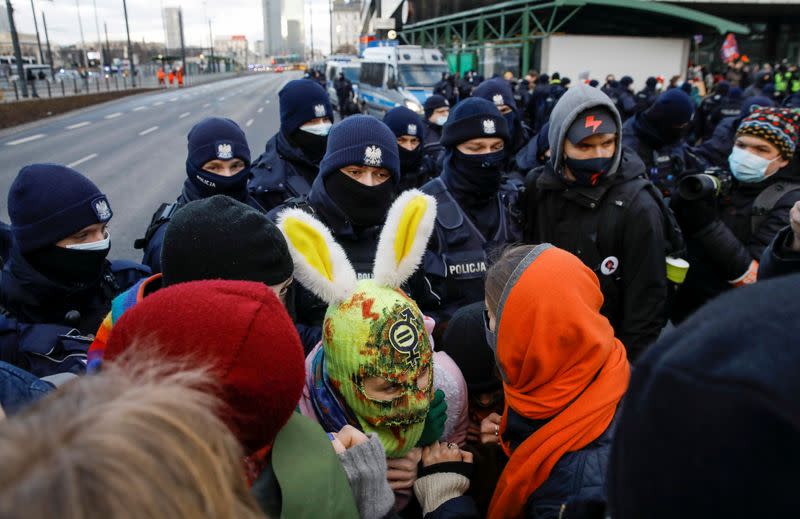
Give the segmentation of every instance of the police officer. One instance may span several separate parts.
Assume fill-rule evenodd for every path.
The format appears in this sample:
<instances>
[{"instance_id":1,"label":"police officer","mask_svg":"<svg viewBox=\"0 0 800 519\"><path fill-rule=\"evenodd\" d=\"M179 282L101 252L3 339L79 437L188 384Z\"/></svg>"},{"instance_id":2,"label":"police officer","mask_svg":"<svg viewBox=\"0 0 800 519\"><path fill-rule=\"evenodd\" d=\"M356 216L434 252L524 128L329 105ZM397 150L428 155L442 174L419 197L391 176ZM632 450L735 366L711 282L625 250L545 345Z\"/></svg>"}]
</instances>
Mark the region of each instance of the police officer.
<instances>
[{"instance_id":1,"label":"police officer","mask_svg":"<svg viewBox=\"0 0 800 519\"><path fill-rule=\"evenodd\" d=\"M715 197L716 191L710 189L704 197L690 196L684 197L681 191L672 201L672 206L687 239L690 267L686 280L677 292L672 320L681 321L706 302L726 290L754 282L758 272L758 261L765 249L780 230L789 224L790 209L800 200L800 173L797 162L792 162L800 137L800 114L787 108L759 107L741 121L736 134L735 145L728 159L730 172L734 179L729 193L724 190Z\"/></svg>"},{"instance_id":2,"label":"police officer","mask_svg":"<svg viewBox=\"0 0 800 519\"><path fill-rule=\"evenodd\" d=\"M144 237L134 243L135 248L144 250L142 262L151 268L154 273L161 272L161 252L166 224L174 213L188 202L210 197L219 194L229 196L260 211L265 212L262 206L248 193L247 184L250 177L250 153L245 134L235 122L226 118L211 117L198 122L188 133L188 153L186 163L187 178L184 182L182 192L174 203L162 204L153 216Z\"/></svg>"},{"instance_id":3,"label":"police officer","mask_svg":"<svg viewBox=\"0 0 800 519\"><path fill-rule=\"evenodd\" d=\"M359 277L371 277L379 235L388 210L395 198L400 180L400 162L396 137L385 124L370 116L354 115L336 124L331 130L326 153L320 164L320 171L306 198L292 200L272 210L268 216L275 221L285 207L297 207L311 213L329 228L335 239L343 248ZM296 293L297 325L305 344L316 343L307 339L314 336L319 340L321 327L327 305L300 285Z\"/></svg>"},{"instance_id":4,"label":"police officer","mask_svg":"<svg viewBox=\"0 0 800 519\"><path fill-rule=\"evenodd\" d=\"M319 164L325 153L328 136L334 117L327 92L317 82L301 79L291 81L284 86L279 93L281 129L267 142L265 152L255 160L252 169L253 176L249 184L250 193L268 211L280 205L289 199L307 195L319 171Z\"/></svg>"},{"instance_id":5,"label":"police officer","mask_svg":"<svg viewBox=\"0 0 800 519\"><path fill-rule=\"evenodd\" d=\"M555 105L557 99L552 93L552 89L549 80L549 76L545 74L538 75L527 109L530 122L531 120L532 129L535 134L539 132L544 124L548 122L550 113Z\"/></svg>"},{"instance_id":6,"label":"police officer","mask_svg":"<svg viewBox=\"0 0 800 519\"><path fill-rule=\"evenodd\" d=\"M418 114L403 106L398 106L389 111L384 117L383 121L396 136L400 161L401 177L398 192L420 187L429 180L437 175L436 167L432 159L425 155L423 145L425 131L422 119Z\"/></svg>"},{"instance_id":7,"label":"police officer","mask_svg":"<svg viewBox=\"0 0 800 519\"><path fill-rule=\"evenodd\" d=\"M506 172L516 169L515 156L531 139L532 132L517 109L512 90L508 82L501 78L495 78L484 82L473 91L473 97L479 97L494 103L506 121L510 136L510 141L504 148L506 155L506 160L503 167ZM559 84L557 88L562 88Z\"/></svg>"},{"instance_id":8,"label":"police officer","mask_svg":"<svg viewBox=\"0 0 800 519\"><path fill-rule=\"evenodd\" d=\"M738 116L741 108L742 102L741 96L733 97L730 96L730 86L726 81L722 81L716 85L713 93L707 96L703 99L698 107L693 119L694 123L694 136L696 140L705 141L711 138L716 127L724 117Z\"/></svg>"},{"instance_id":9,"label":"police officer","mask_svg":"<svg viewBox=\"0 0 800 519\"><path fill-rule=\"evenodd\" d=\"M636 107L636 113L649 109L655 101L658 95L657 88L658 81L657 78L651 76L646 79L645 87L635 95Z\"/></svg>"},{"instance_id":10,"label":"police officer","mask_svg":"<svg viewBox=\"0 0 800 519\"><path fill-rule=\"evenodd\" d=\"M743 96L744 98L756 96L765 96L763 89L768 85L773 84L771 71L761 71L756 76L755 82L744 90Z\"/></svg>"},{"instance_id":11,"label":"police officer","mask_svg":"<svg viewBox=\"0 0 800 519\"><path fill-rule=\"evenodd\" d=\"M692 152L686 140L694 111L694 103L688 95L680 89L675 88L662 93L648 110L638 114L624 123L622 135L622 144L636 152L644 163L650 179L666 196L670 195L680 177L687 172L702 172L706 166L706 162Z\"/></svg>"},{"instance_id":12,"label":"police officer","mask_svg":"<svg viewBox=\"0 0 800 519\"><path fill-rule=\"evenodd\" d=\"M616 99L615 102L623 122L626 121L637 113L637 104L633 91L631 87L634 81L632 77L626 75L619 80L618 85L615 90Z\"/></svg>"},{"instance_id":13,"label":"police officer","mask_svg":"<svg viewBox=\"0 0 800 519\"><path fill-rule=\"evenodd\" d=\"M424 259L425 287L428 291L418 290L416 295L422 309L435 317L442 330L453 313L462 306L483 300L483 282L489 255L508 244L521 239L521 230L512 212L517 196L517 189L503 178L502 166L506 158L505 146L512 140L506 120L494 103L478 97L472 97L459 103L452 111L443 131L442 143L445 148L443 174L422 187L422 191L435 197L438 205L436 225Z\"/></svg>"},{"instance_id":14,"label":"police officer","mask_svg":"<svg viewBox=\"0 0 800 519\"><path fill-rule=\"evenodd\" d=\"M711 166L727 168L728 164L728 158L733 148L737 131L742 119L748 116L755 107L770 107L775 105L769 98L756 96L747 98L735 115L725 117L717 124L711 137L692 150L695 154L703 159Z\"/></svg>"},{"instance_id":15,"label":"police officer","mask_svg":"<svg viewBox=\"0 0 800 519\"><path fill-rule=\"evenodd\" d=\"M106 260L110 250L109 222L113 214L108 199L91 181L75 170L57 164L34 164L22 168L11 186L8 196L8 207L13 238L10 254L0 275L0 360L16 365L41 377L63 372L82 373L85 367L86 353L93 334L108 311L112 300L116 295L150 273L148 268L132 262Z\"/></svg>"},{"instance_id":16,"label":"police officer","mask_svg":"<svg viewBox=\"0 0 800 519\"><path fill-rule=\"evenodd\" d=\"M659 334L666 322L665 302L667 297L665 215L669 211L656 189L644 177L644 165L635 153L622 147L620 140L621 119L613 102L598 89L580 85L572 89L560 100L552 114L549 130L551 156L546 164L529 175L522 207L525 215L525 241L531 243L549 242L573 253L598 275L605 300L601 312L608 318L632 359L639 355Z\"/></svg>"},{"instance_id":17,"label":"police officer","mask_svg":"<svg viewBox=\"0 0 800 519\"><path fill-rule=\"evenodd\" d=\"M340 115L343 118L349 115L348 106L351 101L354 92L353 91L352 82L346 78L343 72L340 72L337 78L334 82L334 88L337 95L338 106Z\"/></svg>"},{"instance_id":18,"label":"police officer","mask_svg":"<svg viewBox=\"0 0 800 519\"><path fill-rule=\"evenodd\" d=\"M436 161L442 151L442 147L440 143L442 129L448 118L450 110L450 105L446 98L440 95L435 94L426 99L424 104L425 126L424 146L425 154Z\"/></svg>"}]
</instances>

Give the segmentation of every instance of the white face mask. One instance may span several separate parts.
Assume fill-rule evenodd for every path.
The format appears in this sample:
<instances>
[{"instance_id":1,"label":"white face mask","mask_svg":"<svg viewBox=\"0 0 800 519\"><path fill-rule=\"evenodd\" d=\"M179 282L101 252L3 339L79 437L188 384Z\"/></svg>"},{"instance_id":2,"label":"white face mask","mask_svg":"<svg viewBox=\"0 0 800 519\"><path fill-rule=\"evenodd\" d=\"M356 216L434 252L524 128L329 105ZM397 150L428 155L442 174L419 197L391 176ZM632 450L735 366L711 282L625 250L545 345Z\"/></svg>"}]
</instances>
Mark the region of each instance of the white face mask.
<instances>
[{"instance_id":1,"label":"white face mask","mask_svg":"<svg viewBox=\"0 0 800 519\"><path fill-rule=\"evenodd\" d=\"M767 171L771 163L780 158L780 155L773 160L766 159L738 147L734 147L729 157L729 164L731 171L735 178L741 182L748 183L757 183L763 181L767 176Z\"/></svg>"},{"instance_id":2,"label":"white face mask","mask_svg":"<svg viewBox=\"0 0 800 519\"><path fill-rule=\"evenodd\" d=\"M448 120L448 116L447 115L437 116L434 122L434 124L441 126L443 126L446 122Z\"/></svg>"},{"instance_id":3,"label":"white face mask","mask_svg":"<svg viewBox=\"0 0 800 519\"><path fill-rule=\"evenodd\" d=\"M308 133L319 136L327 136L333 123L327 122L317 123L317 124L303 126L299 129Z\"/></svg>"},{"instance_id":4,"label":"white face mask","mask_svg":"<svg viewBox=\"0 0 800 519\"><path fill-rule=\"evenodd\" d=\"M100 251L110 249L110 234L106 232L105 239L98 241L94 242L77 244L67 245L66 248L73 250L96 251Z\"/></svg>"}]
</instances>

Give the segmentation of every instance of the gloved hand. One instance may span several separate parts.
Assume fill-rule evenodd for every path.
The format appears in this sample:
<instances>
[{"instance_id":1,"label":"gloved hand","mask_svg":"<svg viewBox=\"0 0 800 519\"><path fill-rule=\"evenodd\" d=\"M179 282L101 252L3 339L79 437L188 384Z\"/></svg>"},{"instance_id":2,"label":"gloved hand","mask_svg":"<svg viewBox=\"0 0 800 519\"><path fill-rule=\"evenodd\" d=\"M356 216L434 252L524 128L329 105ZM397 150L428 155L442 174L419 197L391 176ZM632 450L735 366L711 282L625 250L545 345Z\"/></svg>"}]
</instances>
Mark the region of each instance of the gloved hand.
<instances>
[{"instance_id":1,"label":"gloved hand","mask_svg":"<svg viewBox=\"0 0 800 519\"><path fill-rule=\"evenodd\" d=\"M424 430L416 446L424 447L438 441L444 431L445 424L447 417L447 406L444 391L437 389L431 402L429 411L425 421Z\"/></svg>"},{"instance_id":2,"label":"gloved hand","mask_svg":"<svg viewBox=\"0 0 800 519\"><path fill-rule=\"evenodd\" d=\"M717 215L713 198L709 199L707 198L689 201L684 199L676 192L671 196L670 205L683 232L686 237L691 237L704 228L712 223L717 219Z\"/></svg>"}]
</instances>

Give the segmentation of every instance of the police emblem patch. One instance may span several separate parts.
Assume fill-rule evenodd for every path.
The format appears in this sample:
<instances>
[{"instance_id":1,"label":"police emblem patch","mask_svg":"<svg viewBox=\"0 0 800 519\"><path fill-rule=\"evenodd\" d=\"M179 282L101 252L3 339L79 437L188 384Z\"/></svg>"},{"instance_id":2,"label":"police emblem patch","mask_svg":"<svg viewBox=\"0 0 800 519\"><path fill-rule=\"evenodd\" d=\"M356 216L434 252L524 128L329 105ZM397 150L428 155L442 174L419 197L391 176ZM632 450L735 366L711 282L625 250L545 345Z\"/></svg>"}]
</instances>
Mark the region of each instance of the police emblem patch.
<instances>
[{"instance_id":1,"label":"police emblem patch","mask_svg":"<svg viewBox=\"0 0 800 519\"><path fill-rule=\"evenodd\" d=\"M498 93L494 95L492 99L495 105L500 106L505 105L502 95Z\"/></svg>"},{"instance_id":2,"label":"police emblem patch","mask_svg":"<svg viewBox=\"0 0 800 519\"><path fill-rule=\"evenodd\" d=\"M216 155L218 159L223 160L233 159L232 144L218 144L217 149Z\"/></svg>"},{"instance_id":3,"label":"police emblem patch","mask_svg":"<svg viewBox=\"0 0 800 519\"><path fill-rule=\"evenodd\" d=\"M496 126L494 120L493 120L488 119L483 121L483 133L488 135L492 135L496 133Z\"/></svg>"},{"instance_id":4,"label":"police emblem patch","mask_svg":"<svg viewBox=\"0 0 800 519\"><path fill-rule=\"evenodd\" d=\"M97 199L92 202L92 207L97 217L100 222L106 222L112 218L112 212L107 200L103 197Z\"/></svg>"},{"instance_id":5,"label":"police emblem patch","mask_svg":"<svg viewBox=\"0 0 800 519\"><path fill-rule=\"evenodd\" d=\"M365 149L364 164L366 165L376 167L380 167L382 163L382 150L376 146L370 146Z\"/></svg>"},{"instance_id":6,"label":"police emblem patch","mask_svg":"<svg viewBox=\"0 0 800 519\"><path fill-rule=\"evenodd\" d=\"M412 136L416 136L417 134L417 125L415 124L409 124L407 130L408 135Z\"/></svg>"},{"instance_id":7,"label":"police emblem patch","mask_svg":"<svg viewBox=\"0 0 800 519\"><path fill-rule=\"evenodd\" d=\"M324 117L326 116L326 112L325 108L323 104L318 104L314 106L314 113L316 118Z\"/></svg>"}]
</instances>

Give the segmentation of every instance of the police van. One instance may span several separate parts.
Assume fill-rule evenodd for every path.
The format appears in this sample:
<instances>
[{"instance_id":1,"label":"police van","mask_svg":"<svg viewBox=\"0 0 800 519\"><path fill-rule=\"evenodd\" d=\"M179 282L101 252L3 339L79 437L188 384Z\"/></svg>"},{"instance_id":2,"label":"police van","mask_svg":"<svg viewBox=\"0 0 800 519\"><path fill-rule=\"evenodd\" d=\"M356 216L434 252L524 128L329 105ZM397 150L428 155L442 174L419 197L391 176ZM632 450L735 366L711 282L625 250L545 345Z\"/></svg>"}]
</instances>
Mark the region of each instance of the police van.
<instances>
[{"instance_id":1,"label":"police van","mask_svg":"<svg viewBox=\"0 0 800 519\"><path fill-rule=\"evenodd\" d=\"M424 114L423 106L426 99L432 95L434 87L449 70L444 58L439 50L410 45L402 46L365 48L362 59L359 81L359 96L362 112L382 119L386 112L397 106L405 106L419 114Z\"/></svg>"}]
</instances>

